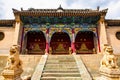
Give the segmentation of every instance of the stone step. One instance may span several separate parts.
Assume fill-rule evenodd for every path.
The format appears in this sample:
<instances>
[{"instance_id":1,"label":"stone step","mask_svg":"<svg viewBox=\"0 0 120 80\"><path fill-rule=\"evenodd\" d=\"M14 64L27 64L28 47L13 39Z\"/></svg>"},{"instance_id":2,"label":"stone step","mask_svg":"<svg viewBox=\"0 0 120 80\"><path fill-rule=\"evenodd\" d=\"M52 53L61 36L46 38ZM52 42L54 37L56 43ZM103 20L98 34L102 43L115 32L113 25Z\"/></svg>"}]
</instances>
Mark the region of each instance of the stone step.
<instances>
[{"instance_id":1,"label":"stone step","mask_svg":"<svg viewBox=\"0 0 120 80\"><path fill-rule=\"evenodd\" d=\"M65 57L54 58L50 57L52 58L48 58L48 60L70 60L74 59L74 57L68 58L70 57L67 57L63 58Z\"/></svg>"},{"instance_id":2,"label":"stone step","mask_svg":"<svg viewBox=\"0 0 120 80\"><path fill-rule=\"evenodd\" d=\"M67 63L71 62L75 62L75 60L74 59L68 60L70 59L66 60L63 59L59 60L55 60L49 59L51 60L47 60L47 64L49 62L69 62Z\"/></svg>"},{"instance_id":3,"label":"stone step","mask_svg":"<svg viewBox=\"0 0 120 80\"><path fill-rule=\"evenodd\" d=\"M68 69L66 68L71 69L75 69L79 67L75 66L67 66L61 65L63 66L45 66L44 69L61 69L59 68L64 69Z\"/></svg>"},{"instance_id":4,"label":"stone step","mask_svg":"<svg viewBox=\"0 0 120 80\"><path fill-rule=\"evenodd\" d=\"M56 71L60 72L61 71L65 72L69 71L73 72L71 71L78 71L78 69L71 69L67 68L69 69L65 68L67 69L63 69L59 68L61 69L46 69L43 71Z\"/></svg>"},{"instance_id":5,"label":"stone step","mask_svg":"<svg viewBox=\"0 0 120 80\"><path fill-rule=\"evenodd\" d=\"M48 59L53 58L53 59L56 58L54 59L58 58L58 59L62 58L67 59L65 58L69 59L72 59L74 57L72 56L63 56L59 55L59 56L50 55L48 58Z\"/></svg>"},{"instance_id":6,"label":"stone step","mask_svg":"<svg viewBox=\"0 0 120 80\"><path fill-rule=\"evenodd\" d=\"M64 57L62 56L67 57L73 57L73 55L51 55L47 56L50 58L51 57Z\"/></svg>"},{"instance_id":7,"label":"stone step","mask_svg":"<svg viewBox=\"0 0 120 80\"><path fill-rule=\"evenodd\" d=\"M48 73L79 73L78 69L77 71L73 70L75 71L56 71L58 70L54 71L50 70L46 70L44 71L43 70L43 74L44 72Z\"/></svg>"},{"instance_id":8,"label":"stone step","mask_svg":"<svg viewBox=\"0 0 120 80\"><path fill-rule=\"evenodd\" d=\"M48 58L48 60L72 60L73 58L74 57L69 58L65 57L67 58L60 57L62 58Z\"/></svg>"},{"instance_id":9,"label":"stone step","mask_svg":"<svg viewBox=\"0 0 120 80\"><path fill-rule=\"evenodd\" d=\"M75 60L73 56L74 55L49 55L47 59L46 63L44 67L44 71L43 69L42 75L40 80L81 80L81 76Z\"/></svg>"},{"instance_id":10,"label":"stone step","mask_svg":"<svg viewBox=\"0 0 120 80\"><path fill-rule=\"evenodd\" d=\"M80 77L80 74L78 73L70 73L72 74L68 73L44 73L43 72L42 77Z\"/></svg>"},{"instance_id":11,"label":"stone step","mask_svg":"<svg viewBox=\"0 0 120 80\"><path fill-rule=\"evenodd\" d=\"M49 69L56 70L63 69L63 70L68 69L74 70L79 68L75 67L77 68L72 68L74 67L69 68L66 67L64 68L65 67L61 68L57 67L59 68L50 68L52 67L48 68L50 67L45 67L44 70L51 70Z\"/></svg>"},{"instance_id":12,"label":"stone step","mask_svg":"<svg viewBox=\"0 0 120 80\"><path fill-rule=\"evenodd\" d=\"M70 71L59 71L55 70L55 71L50 70L46 70L42 72L45 73L80 73L79 70L75 71L76 70Z\"/></svg>"},{"instance_id":13,"label":"stone step","mask_svg":"<svg viewBox=\"0 0 120 80\"><path fill-rule=\"evenodd\" d=\"M39 80L82 80L81 77L43 77Z\"/></svg>"},{"instance_id":14,"label":"stone step","mask_svg":"<svg viewBox=\"0 0 120 80\"><path fill-rule=\"evenodd\" d=\"M52 61L48 61L45 63L50 64L64 64L62 65L67 64L75 64L76 66L76 62L75 61L71 62L64 62L51 60Z\"/></svg>"},{"instance_id":15,"label":"stone step","mask_svg":"<svg viewBox=\"0 0 120 80\"><path fill-rule=\"evenodd\" d=\"M76 68L77 66L74 64L69 65L67 64L62 65L64 64L46 64L45 67L52 67L50 68L55 67L53 68L58 67L59 68L60 67L64 68L62 67L69 67L67 68L71 67L75 68L74 67Z\"/></svg>"},{"instance_id":16,"label":"stone step","mask_svg":"<svg viewBox=\"0 0 120 80\"><path fill-rule=\"evenodd\" d=\"M54 56L52 55L47 58L49 59L73 59L73 56Z\"/></svg>"}]
</instances>

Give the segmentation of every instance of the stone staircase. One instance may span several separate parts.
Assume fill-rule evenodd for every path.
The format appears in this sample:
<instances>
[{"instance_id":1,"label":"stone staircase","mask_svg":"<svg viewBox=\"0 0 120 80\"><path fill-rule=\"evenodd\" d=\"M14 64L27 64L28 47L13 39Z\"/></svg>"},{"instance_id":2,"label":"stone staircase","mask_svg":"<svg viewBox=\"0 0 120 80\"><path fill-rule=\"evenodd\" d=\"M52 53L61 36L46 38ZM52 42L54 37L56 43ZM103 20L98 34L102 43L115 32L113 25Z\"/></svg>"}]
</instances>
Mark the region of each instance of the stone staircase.
<instances>
[{"instance_id":1,"label":"stone staircase","mask_svg":"<svg viewBox=\"0 0 120 80\"><path fill-rule=\"evenodd\" d=\"M49 55L48 57L42 73L41 78L40 80L82 80L81 77L80 73L75 60L73 55Z\"/></svg>"}]
</instances>

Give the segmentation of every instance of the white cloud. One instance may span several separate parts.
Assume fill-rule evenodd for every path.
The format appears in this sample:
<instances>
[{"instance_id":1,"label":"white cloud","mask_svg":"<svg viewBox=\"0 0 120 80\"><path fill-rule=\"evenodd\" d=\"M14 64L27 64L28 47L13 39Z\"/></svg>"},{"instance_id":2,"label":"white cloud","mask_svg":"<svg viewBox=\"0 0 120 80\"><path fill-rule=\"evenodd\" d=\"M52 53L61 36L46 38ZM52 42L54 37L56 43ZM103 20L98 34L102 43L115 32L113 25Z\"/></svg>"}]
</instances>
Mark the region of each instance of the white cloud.
<instances>
[{"instance_id":1,"label":"white cloud","mask_svg":"<svg viewBox=\"0 0 120 80\"><path fill-rule=\"evenodd\" d=\"M109 18L111 18L120 19L120 12L119 14L120 10L120 1L116 1L116 3L114 2L112 2L108 4L108 9L109 7L108 13L106 17Z\"/></svg>"},{"instance_id":2,"label":"white cloud","mask_svg":"<svg viewBox=\"0 0 120 80\"><path fill-rule=\"evenodd\" d=\"M14 13L13 15L12 8L14 8L20 10L21 7L23 7L23 9L34 8L39 8L37 9L42 8L40 9L45 8L59 8L57 7L61 4L63 8L68 8L66 9L72 8L83 9L87 8L94 9L98 8L96 7L99 6L103 9L105 8L109 8L107 15L107 18L120 18L119 9L120 11L120 1L118 0L0 0L0 9L3 11L0 11L0 18L3 19L9 19L14 18Z\"/></svg>"},{"instance_id":3,"label":"white cloud","mask_svg":"<svg viewBox=\"0 0 120 80\"><path fill-rule=\"evenodd\" d=\"M5 12L4 11L2 6L4 5L3 4L0 0L0 6L1 4L0 8L0 12ZM3 14L1 13L0 14L0 18L2 18Z\"/></svg>"}]
</instances>

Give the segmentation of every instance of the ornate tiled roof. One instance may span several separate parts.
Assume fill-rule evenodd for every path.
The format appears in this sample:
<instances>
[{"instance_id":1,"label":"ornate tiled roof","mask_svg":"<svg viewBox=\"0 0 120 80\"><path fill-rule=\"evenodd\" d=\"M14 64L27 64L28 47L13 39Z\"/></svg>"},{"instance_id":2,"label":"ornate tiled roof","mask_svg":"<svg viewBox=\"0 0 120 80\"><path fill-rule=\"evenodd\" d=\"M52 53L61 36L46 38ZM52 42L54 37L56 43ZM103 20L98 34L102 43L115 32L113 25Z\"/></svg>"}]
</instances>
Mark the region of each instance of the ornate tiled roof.
<instances>
[{"instance_id":1,"label":"ornate tiled roof","mask_svg":"<svg viewBox=\"0 0 120 80\"><path fill-rule=\"evenodd\" d=\"M97 9L96 10L88 9L63 9L61 6L56 9L38 9L30 8L27 10L25 10L21 9L21 11L14 9L13 10L14 14L22 15L29 16L85 16L89 15L87 16L101 15L106 15L108 9L101 10Z\"/></svg>"},{"instance_id":2,"label":"ornate tiled roof","mask_svg":"<svg viewBox=\"0 0 120 80\"><path fill-rule=\"evenodd\" d=\"M6 27L10 26L14 26L13 25L15 22L15 20L0 20L0 26L8 26Z\"/></svg>"},{"instance_id":3,"label":"ornate tiled roof","mask_svg":"<svg viewBox=\"0 0 120 80\"><path fill-rule=\"evenodd\" d=\"M107 19L106 21L108 26L120 26L120 20L111 19Z\"/></svg>"}]
</instances>

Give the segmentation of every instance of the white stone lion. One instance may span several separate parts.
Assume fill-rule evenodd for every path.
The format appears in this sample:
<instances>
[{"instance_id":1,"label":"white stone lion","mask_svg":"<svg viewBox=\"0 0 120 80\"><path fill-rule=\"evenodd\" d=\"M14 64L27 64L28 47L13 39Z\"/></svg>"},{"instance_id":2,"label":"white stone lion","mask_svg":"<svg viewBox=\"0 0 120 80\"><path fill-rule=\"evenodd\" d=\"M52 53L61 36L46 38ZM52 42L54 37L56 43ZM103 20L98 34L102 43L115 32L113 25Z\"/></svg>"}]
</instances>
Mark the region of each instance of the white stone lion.
<instances>
[{"instance_id":1,"label":"white stone lion","mask_svg":"<svg viewBox=\"0 0 120 80\"><path fill-rule=\"evenodd\" d=\"M10 47L10 53L8 57L7 62L5 69L10 70L15 70L22 69L22 62L19 57L19 46L17 45L12 45L14 46Z\"/></svg>"},{"instance_id":2,"label":"white stone lion","mask_svg":"<svg viewBox=\"0 0 120 80\"><path fill-rule=\"evenodd\" d=\"M103 67L104 67L112 69L118 68L117 63L117 57L113 54L113 50L112 46L107 46L105 50L104 55L102 59L100 64L102 68Z\"/></svg>"}]
</instances>

